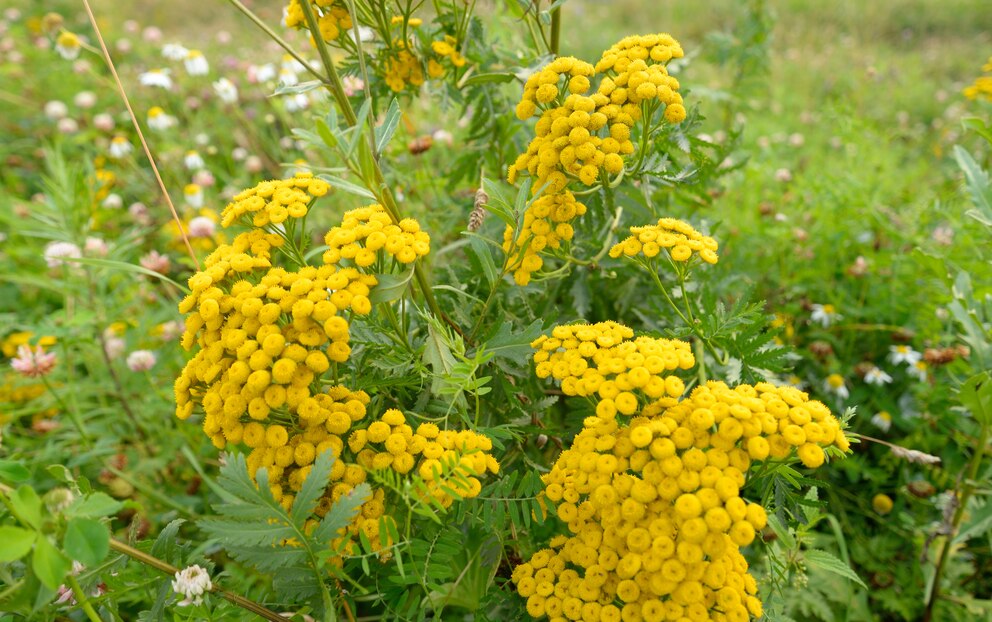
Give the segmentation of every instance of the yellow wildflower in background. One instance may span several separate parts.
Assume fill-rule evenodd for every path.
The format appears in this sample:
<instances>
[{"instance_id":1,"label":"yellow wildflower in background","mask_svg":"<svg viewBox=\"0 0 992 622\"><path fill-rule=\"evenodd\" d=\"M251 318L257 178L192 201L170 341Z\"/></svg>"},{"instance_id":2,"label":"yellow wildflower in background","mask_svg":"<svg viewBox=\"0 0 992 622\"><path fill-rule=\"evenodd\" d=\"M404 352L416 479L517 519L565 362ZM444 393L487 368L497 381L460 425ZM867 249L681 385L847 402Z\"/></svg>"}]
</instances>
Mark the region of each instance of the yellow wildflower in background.
<instances>
[{"instance_id":1,"label":"yellow wildflower in background","mask_svg":"<svg viewBox=\"0 0 992 622\"><path fill-rule=\"evenodd\" d=\"M702 235L686 222L671 218L661 218L656 225L636 226L629 228L633 235L610 248L610 257L617 258L622 256L631 257L642 255L650 259L656 257L663 249L667 249L671 258L679 262L688 262L694 254L707 263L714 264L718 261L717 251L718 247L716 240L711 237Z\"/></svg>"}]
</instances>

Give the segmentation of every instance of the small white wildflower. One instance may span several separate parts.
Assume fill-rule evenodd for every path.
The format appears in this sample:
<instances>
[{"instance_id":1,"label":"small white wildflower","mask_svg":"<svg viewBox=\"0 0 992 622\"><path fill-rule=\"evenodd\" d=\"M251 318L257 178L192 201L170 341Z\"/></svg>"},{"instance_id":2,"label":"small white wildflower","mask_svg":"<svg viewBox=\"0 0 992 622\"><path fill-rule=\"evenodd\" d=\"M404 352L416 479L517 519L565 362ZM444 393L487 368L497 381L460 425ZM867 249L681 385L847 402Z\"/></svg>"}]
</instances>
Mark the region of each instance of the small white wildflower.
<instances>
[{"instance_id":1,"label":"small white wildflower","mask_svg":"<svg viewBox=\"0 0 992 622\"><path fill-rule=\"evenodd\" d=\"M886 411L881 411L872 417L871 423L884 432L888 432L890 430L892 423L892 416Z\"/></svg>"},{"instance_id":2,"label":"small white wildflower","mask_svg":"<svg viewBox=\"0 0 992 622\"><path fill-rule=\"evenodd\" d=\"M103 201L101 205L106 209L118 209L122 208L123 204L123 200L118 194L114 193L110 193Z\"/></svg>"},{"instance_id":3,"label":"small white wildflower","mask_svg":"<svg viewBox=\"0 0 992 622\"><path fill-rule=\"evenodd\" d=\"M178 604L179 606L200 605L203 599L203 595L212 589L212 583L206 570L198 565L193 565L175 573L175 579L172 583L173 592L184 597Z\"/></svg>"},{"instance_id":4,"label":"small white wildflower","mask_svg":"<svg viewBox=\"0 0 992 622\"><path fill-rule=\"evenodd\" d=\"M210 218L203 216L199 216L190 220L188 227L188 233L191 238L212 238L216 230L216 224Z\"/></svg>"},{"instance_id":5,"label":"small white wildflower","mask_svg":"<svg viewBox=\"0 0 992 622\"><path fill-rule=\"evenodd\" d=\"M112 159L123 159L132 153L133 147L126 137L119 135L112 138L109 148L109 154Z\"/></svg>"},{"instance_id":6,"label":"small white wildflower","mask_svg":"<svg viewBox=\"0 0 992 622\"><path fill-rule=\"evenodd\" d=\"M147 117L147 122L150 128L159 131L164 131L174 126L177 122L175 118L165 112L162 108L156 106L149 109Z\"/></svg>"},{"instance_id":7,"label":"small white wildflower","mask_svg":"<svg viewBox=\"0 0 992 622\"><path fill-rule=\"evenodd\" d=\"M824 383L824 388L827 392L835 394L843 400L845 400L850 396L844 378L839 374L834 373L828 376Z\"/></svg>"},{"instance_id":8,"label":"small white wildflower","mask_svg":"<svg viewBox=\"0 0 992 622\"><path fill-rule=\"evenodd\" d=\"M250 83L262 83L274 80L277 76L277 72L275 66L272 64L264 64L262 65L249 65L247 72L247 78Z\"/></svg>"},{"instance_id":9,"label":"small white wildflower","mask_svg":"<svg viewBox=\"0 0 992 622\"><path fill-rule=\"evenodd\" d=\"M187 170L195 171L204 168L205 162L197 150L188 150L184 157L184 165Z\"/></svg>"},{"instance_id":10,"label":"small white wildflower","mask_svg":"<svg viewBox=\"0 0 992 622\"><path fill-rule=\"evenodd\" d=\"M91 108L96 104L97 98L96 94L91 91L81 91L75 95L73 101L74 105L85 110Z\"/></svg>"},{"instance_id":11,"label":"small white wildflower","mask_svg":"<svg viewBox=\"0 0 992 622\"><path fill-rule=\"evenodd\" d=\"M889 348L890 352L887 359L894 365L905 363L910 366L913 366L922 359L922 354L914 350L911 346L903 345L894 345Z\"/></svg>"},{"instance_id":12,"label":"small white wildflower","mask_svg":"<svg viewBox=\"0 0 992 622\"><path fill-rule=\"evenodd\" d=\"M775 171L774 176L775 180L784 183L791 181L793 177L791 171L786 168L780 168Z\"/></svg>"},{"instance_id":13,"label":"small white wildflower","mask_svg":"<svg viewBox=\"0 0 992 622\"><path fill-rule=\"evenodd\" d=\"M204 195L202 189L198 184L191 183L184 186L184 197L186 204L195 209L198 209L202 207L204 203Z\"/></svg>"},{"instance_id":14,"label":"small white wildflower","mask_svg":"<svg viewBox=\"0 0 992 622\"><path fill-rule=\"evenodd\" d=\"M127 356L126 363L128 368L134 372L140 372L150 370L155 364L157 359L154 353L148 350L137 350L132 352Z\"/></svg>"},{"instance_id":15,"label":"small white wildflower","mask_svg":"<svg viewBox=\"0 0 992 622\"><path fill-rule=\"evenodd\" d=\"M811 319L826 328L830 326L835 322L843 318L832 304L813 304L812 307Z\"/></svg>"},{"instance_id":16,"label":"small white wildflower","mask_svg":"<svg viewBox=\"0 0 992 622\"><path fill-rule=\"evenodd\" d=\"M68 108L66 104L61 101L55 100L50 100L44 106L44 113L46 117L54 121L56 121L67 116L68 112Z\"/></svg>"},{"instance_id":17,"label":"small white wildflower","mask_svg":"<svg viewBox=\"0 0 992 622\"><path fill-rule=\"evenodd\" d=\"M57 129L60 134L67 135L76 133L79 129L79 125L77 121L70 117L65 117L57 121Z\"/></svg>"},{"instance_id":18,"label":"small white wildflower","mask_svg":"<svg viewBox=\"0 0 992 622\"><path fill-rule=\"evenodd\" d=\"M79 56L81 48L81 43L79 37L75 34L71 32L63 30L56 39L55 50L64 60L74 60Z\"/></svg>"},{"instance_id":19,"label":"small white wildflower","mask_svg":"<svg viewBox=\"0 0 992 622\"><path fill-rule=\"evenodd\" d=\"M864 375L864 380L867 384L878 385L884 385L892 382L892 377L884 371L876 366L872 366Z\"/></svg>"},{"instance_id":20,"label":"small white wildflower","mask_svg":"<svg viewBox=\"0 0 992 622\"><path fill-rule=\"evenodd\" d=\"M279 73L279 82L280 86L293 86L298 85L299 79L296 73L290 70L283 68Z\"/></svg>"},{"instance_id":21,"label":"small white wildflower","mask_svg":"<svg viewBox=\"0 0 992 622\"><path fill-rule=\"evenodd\" d=\"M74 262L65 261L66 259L79 258L83 257L80 249L77 245L70 242L54 241L46 245L44 252L44 258L48 266L54 268L66 264L70 264Z\"/></svg>"},{"instance_id":22,"label":"small white wildflower","mask_svg":"<svg viewBox=\"0 0 992 622\"><path fill-rule=\"evenodd\" d=\"M84 250L85 254L89 256L106 257L109 252L108 244L103 239L96 237L90 236L85 239Z\"/></svg>"},{"instance_id":23,"label":"small white wildflower","mask_svg":"<svg viewBox=\"0 0 992 622\"><path fill-rule=\"evenodd\" d=\"M189 53L188 49L178 43L168 43L162 46L162 56L173 61L180 61L186 59Z\"/></svg>"},{"instance_id":24,"label":"small white wildflower","mask_svg":"<svg viewBox=\"0 0 992 622\"><path fill-rule=\"evenodd\" d=\"M918 381L923 382L927 381L928 377L928 364L924 361L920 360L907 367L907 373Z\"/></svg>"},{"instance_id":25,"label":"small white wildflower","mask_svg":"<svg viewBox=\"0 0 992 622\"><path fill-rule=\"evenodd\" d=\"M189 75L194 76L206 75L209 71L209 63L200 50L190 50L187 55L184 61L184 65L186 70Z\"/></svg>"},{"instance_id":26,"label":"small white wildflower","mask_svg":"<svg viewBox=\"0 0 992 622\"><path fill-rule=\"evenodd\" d=\"M295 95L290 95L284 98L284 104L287 112L292 113L307 109L310 104L309 98L304 94L300 93Z\"/></svg>"},{"instance_id":27,"label":"small white wildflower","mask_svg":"<svg viewBox=\"0 0 992 622\"><path fill-rule=\"evenodd\" d=\"M104 341L104 348L108 358L112 360L115 360L123 354L127 346L126 341L122 338L114 336L106 337Z\"/></svg>"},{"instance_id":28,"label":"small white wildflower","mask_svg":"<svg viewBox=\"0 0 992 622\"><path fill-rule=\"evenodd\" d=\"M238 90L234 83L226 78L221 78L212 84L215 93L222 102L226 104L233 104L238 102Z\"/></svg>"},{"instance_id":29,"label":"small white wildflower","mask_svg":"<svg viewBox=\"0 0 992 622\"><path fill-rule=\"evenodd\" d=\"M173 85L172 79L170 78L168 69L153 69L139 75L139 81L141 85L162 88L166 90L171 90Z\"/></svg>"}]
</instances>

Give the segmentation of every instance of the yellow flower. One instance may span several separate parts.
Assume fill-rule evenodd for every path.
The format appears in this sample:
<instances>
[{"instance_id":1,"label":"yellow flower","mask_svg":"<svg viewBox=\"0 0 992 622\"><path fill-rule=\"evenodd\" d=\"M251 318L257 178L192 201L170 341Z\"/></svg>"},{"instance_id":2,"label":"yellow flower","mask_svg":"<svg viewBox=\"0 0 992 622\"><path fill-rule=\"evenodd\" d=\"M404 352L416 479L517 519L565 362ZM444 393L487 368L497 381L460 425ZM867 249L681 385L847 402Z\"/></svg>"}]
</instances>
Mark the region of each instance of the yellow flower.
<instances>
[{"instance_id":1,"label":"yellow flower","mask_svg":"<svg viewBox=\"0 0 992 622\"><path fill-rule=\"evenodd\" d=\"M671 218L661 218L656 225L636 226L630 228L632 235L611 248L609 252L611 257L616 258L623 256L630 257L641 255L651 259L657 256L663 249L667 249L671 258L679 262L688 262L695 253L701 260L714 265L718 260L717 250L719 244L711 237L702 235L686 222Z\"/></svg>"},{"instance_id":2,"label":"yellow flower","mask_svg":"<svg viewBox=\"0 0 992 622\"><path fill-rule=\"evenodd\" d=\"M881 493L874 495L872 502L872 507L877 513L884 516L890 513L894 506L894 502L888 495Z\"/></svg>"}]
</instances>

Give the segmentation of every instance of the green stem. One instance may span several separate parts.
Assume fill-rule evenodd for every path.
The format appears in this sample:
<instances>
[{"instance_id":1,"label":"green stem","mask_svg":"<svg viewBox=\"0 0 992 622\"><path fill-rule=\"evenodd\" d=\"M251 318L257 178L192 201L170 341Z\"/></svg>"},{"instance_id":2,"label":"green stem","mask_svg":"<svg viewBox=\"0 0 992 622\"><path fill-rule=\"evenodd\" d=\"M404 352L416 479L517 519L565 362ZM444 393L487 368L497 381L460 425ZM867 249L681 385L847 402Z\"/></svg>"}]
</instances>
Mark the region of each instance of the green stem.
<instances>
[{"instance_id":1,"label":"green stem","mask_svg":"<svg viewBox=\"0 0 992 622\"><path fill-rule=\"evenodd\" d=\"M70 573L66 577L66 581L70 587L75 597L77 603L83 610L91 622L103 622L93 608L86 595L75 576Z\"/></svg>"},{"instance_id":2,"label":"green stem","mask_svg":"<svg viewBox=\"0 0 992 622\"><path fill-rule=\"evenodd\" d=\"M41 375L40 377L47 390L48 390L62 409L68 414L70 419L80 435L81 438L85 445L92 446L92 442L86 431L83 423L75 409L69 408L53 387L45 375Z\"/></svg>"},{"instance_id":3,"label":"green stem","mask_svg":"<svg viewBox=\"0 0 992 622\"><path fill-rule=\"evenodd\" d=\"M302 8L310 31L330 82L327 86L345 116L346 120L351 127L357 124L357 117L344 91L344 87L331 58L329 49L321 34L313 9L309 2L299 2Z\"/></svg>"},{"instance_id":4,"label":"green stem","mask_svg":"<svg viewBox=\"0 0 992 622\"><path fill-rule=\"evenodd\" d=\"M940 581L947 561L950 556L950 551L971 495L975 488L974 483L977 477L989 438L989 426L986 422L981 427L977 447L969 465L967 476L962 485L961 491L958 497L958 504L952 519L950 529L947 534L940 553L934 575L930 593L928 597L925 611L922 618L923 622L930 622L933 614L933 609L939 597Z\"/></svg>"},{"instance_id":5,"label":"green stem","mask_svg":"<svg viewBox=\"0 0 992 622\"><path fill-rule=\"evenodd\" d=\"M260 604L224 589L213 583L211 591L218 594L226 600L267 620L274 622L285 622L286 618ZM173 576L177 573L179 569L157 558L132 547L111 537L110 548L146 565Z\"/></svg>"},{"instance_id":6,"label":"green stem","mask_svg":"<svg viewBox=\"0 0 992 622\"><path fill-rule=\"evenodd\" d=\"M561 7L559 6L551 11L551 32L550 51L553 56L558 56L559 54L561 18Z\"/></svg>"}]
</instances>

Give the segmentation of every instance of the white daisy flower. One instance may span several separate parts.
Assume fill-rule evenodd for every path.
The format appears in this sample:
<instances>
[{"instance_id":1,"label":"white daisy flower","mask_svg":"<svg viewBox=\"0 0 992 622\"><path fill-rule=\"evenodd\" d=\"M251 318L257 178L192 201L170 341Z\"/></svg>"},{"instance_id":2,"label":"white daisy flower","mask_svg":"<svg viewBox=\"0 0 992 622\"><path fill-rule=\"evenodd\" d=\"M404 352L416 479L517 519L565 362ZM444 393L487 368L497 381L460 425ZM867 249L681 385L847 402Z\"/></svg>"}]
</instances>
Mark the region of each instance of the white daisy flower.
<instances>
[{"instance_id":1,"label":"white daisy flower","mask_svg":"<svg viewBox=\"0 0 992 622\"><path fill-rule=\"evenodd\" d=\"M213 88L217 96L223 103L230 104L236 103L238 100L238 91L236 86L228 78L222 78L213 83Z\"/></svg>"},{"instance_id":2,"label":"white daisy flower","mask_svg":"<svg viewBox=\"0 0 992 622\"><path fill-rule=\"evenodd\" d=\"M884 432L888 432L890 430L892 423L892 416L886 411L880 411L871 418L871 423Z\"/></svg>"},{"instance_id":3,"label":"white daisy flower","mask_svg":"<svg viewBox=\"0 0 992 622\"><path fill-rule=\"evenodd\" d=\"M143 73L139 75L139 80L142 85L162 88L166 90L171 90L173 85L168 69L155 69Z\"/></svg>"},{"instance_id":4,"label":"white daisy flower","mask_svg":"<svg viewBox=\"0 0 992 622\"><path fill-rule=\"evenodd\" d=\"M204 168L205 164L204 160L196 150L190 150L186 152L184 159L184 165L186 169L196 171Z\"/></svg>"},{"instance_id":5,"label":"white daisy flower","mask_svg":"<svg viewBox=\"0 0 992 622\"><path fill-rule=\"evenodd\" d=\"M261 65L250 65L247 72L249 82L258 83L262 83L274 80L277 76L277 72L273 64L265 64Z\"/></svg>"},{"instance_id":6,"label":"white daisy flower","mask_svg":"<svg viewBox=\"0 0 992 622\"><path fill-rule=\"evenodd\" d=\"M835 322L840 320L843 316L836 312L836 308L831 304L813 304L812 307L811 319L826 328Z\"/></svg>"},{"instance_id":7,"label":"white daisy flower","mask_svg":"<svg viewBox=\"0 0 992 622\"><path fill-rule=\"evenodd\" d=\"M905 345L894 345L889 348L890 352L888 356L889 362L896 365L904 363L910 366L913 366L922 359L922 354L916 351L912 347Z\"/></svg>"},{"instance_id":8,"label":"white daisy flower","mask_svg":"<svg viewBox=\"0 0 992 622\"><path fill-rule=\"evenodd\" d=\"M56 39L55 51L64 59L69 60L74 60L79 56L81 48L81 43L79 37L75 34L71 32L63 30Z\"/></svg>"},{"instance_id":9,"label":"white daisy flower","mask_svg":"<svg viewBox=\"0 0 992 622\"><path fill-rule=\"evenodd\" d=\"M921 382L927 381L928 377L928 365L924 360L919 360L908 367L907 371L910 376Z\"/></svg>"},{"instance_id":10,"label":"white daisy flower","mask_svg":"<svg viewBox=\"0 0 992 622\"><path fill-rule=\"evenodd\" d=\"M840 399L845 400L850 396L844 378L839 374L834 373L828 376L824 383L824 388L828 393L832 393L838 396Z\"/></svg>"},{"instance_id":11,"label":"white daisy flower","mask_svg":"<svg viewBox=\"0 0 992 622\"><path fill-rule=\"evenodd\" d=\"M203 54L198 50L190 50L185 58L184 63L187 73L192 76L206 75L209 71L209 64Z\"/></svg>"},{"instance_id":12,"label":"white daisy flower","mask_svg":"<svg viewBox=\"0 0 992 622\"><path fill-rule=\"evenodd\" d=\"M279 82L280 86L293 86L297 85L299 81L298 77L296 73L290 70L283 68L279 74Z\"/></svg>"},{"instance_id":13,"label":"white daisy flower","mask_svg":"<svg viewBox=\"0 0 992 622\"><path fill-rule=\"evenodd\" d=\"M309 99L305 94L299 93L301 94L291 95L284 98L284 104L287 112L296 112L307 109L311 103Z\"/></svg>"},{"instance_id":14,"label":"white daisy flower","mask_svg":"<svg viewBox=\"0 0 992 622\"><path fill-rule=\"evenodd\" d=\"M168 60L177 61L185 60L189 54L189 50L180 44L178 43L167 43L162 48L162 56L168 59Z\"/></svg>"},{"instance_id":15,"label":"white daisy flower","mask_svg":"<svg viewBox=\"0 0 992 622\"><path fill-rule=\"evenodd\" d=\"M202 208L204 201L204 197L202 189L199 185L191 183L186 185L184 188L184 198L186 203L191 207L197 209Z\"/></svg>"},{"instance_id":16,"label":"white daisy flower","mask_svg":"<svg viewBox=\"0 0 992 622\"><path fill-rule=\"evenodd\" d=\"M109 148L109 154L112 159L121 159L126 157L133 152L133 147L129 141L123 136L119 135L112 138Z\"/></svg>"},{"instance_id":17,"label":"white daisy flower","mask_svg":"<svg viewBox=\"0 0 992 622\"><path fill-rule=\"evenodd\" d=\"M867 384L878 385L884 385L892 382L892 377L884 371L876 366L873 366L865 373L864 380Z\"/></svg>"},{"instance_id":18,"label":"white daisy flower","mask_svg":"<svg viewBox=\"0 0 992 622\"><path fill-rule=\"evenodd\" d=\"M161 107L155 106L148 110L147 121L150 128L159 131L164 131L174 126L177 123L176 118L166 113Z\"/></svg>"}]
</instances>

